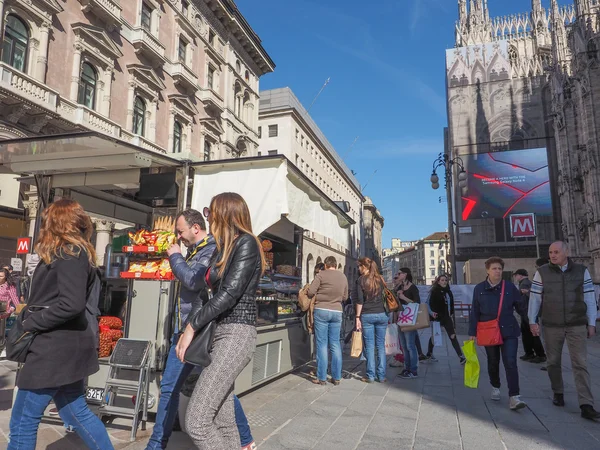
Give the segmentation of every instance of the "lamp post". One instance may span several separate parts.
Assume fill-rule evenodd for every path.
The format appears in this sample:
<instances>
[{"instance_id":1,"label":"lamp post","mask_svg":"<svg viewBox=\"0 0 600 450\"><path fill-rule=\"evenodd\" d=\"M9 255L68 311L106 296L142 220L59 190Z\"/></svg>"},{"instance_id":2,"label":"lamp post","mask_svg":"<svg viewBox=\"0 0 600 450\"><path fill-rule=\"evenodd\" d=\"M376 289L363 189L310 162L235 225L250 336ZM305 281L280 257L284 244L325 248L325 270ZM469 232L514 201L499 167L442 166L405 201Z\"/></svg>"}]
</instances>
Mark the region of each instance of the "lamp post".
<instances>
[{"instance_id":1,"label":"lamp post","mask_svg":"<svg viewBox=\"0 0 600 450\"><path fill-rule=\"evenodd\" d=\"M449 238L451 254L450 261L450 268L453 284L457 284L456 273L456 260L455 256L456 248L456 242L454 236L454 227L453 212L452 191L453 167L456 166L458 170L458 184L460 188L466 187L467 181L467 174L465 170L463 160L459 157L452 158L446 153L440 153L433 163L432 173L430 178L432 189L437 190L440 186L437 170L442 167L444 171L444 177L448 207L448 227L450 235Z\"/></svg>"}]
</instances>

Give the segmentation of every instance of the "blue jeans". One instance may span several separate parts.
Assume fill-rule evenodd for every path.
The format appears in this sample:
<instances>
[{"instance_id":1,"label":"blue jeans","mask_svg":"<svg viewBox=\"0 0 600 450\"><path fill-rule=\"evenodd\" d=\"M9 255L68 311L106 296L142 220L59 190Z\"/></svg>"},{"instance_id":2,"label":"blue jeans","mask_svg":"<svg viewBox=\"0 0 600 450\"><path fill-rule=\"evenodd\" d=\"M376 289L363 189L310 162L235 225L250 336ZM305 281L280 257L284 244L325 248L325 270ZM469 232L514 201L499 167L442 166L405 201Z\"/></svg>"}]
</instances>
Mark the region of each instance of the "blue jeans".
<instances>
[{"instance_id":1,"label":"blue jeans","mask_svg":"<svg viewBox=\"0 0 600 450\"><path fill-rule=\"evenodd\" d=\"M385 338L388 322L388 315L385 313L378 313L374 314L365 314L361 315L362 331L365 345L364 352L367 361L366 366L366 377L371 380L375 380L376 375L379 380L385 379L386 375L386 361ZM377 365L375 358L375 348L377 351Z\"/></svg>"},{"instance_id":2,"label":"blue jeans","mask_svg":"<svg viewBox=\"0 0 600 450\"><path fill-rule=\"evenodd\" d=\"M181 334L177 333L172 338L171 346L161 380L161 389L154 428L152 435L145 450L151 450L166 449L168 441L172 433L173 428L179 405L179 394L186 379L191 373L194 368L192 364L183 363L176 357L176 346ZM242 447L252 443L253 439L248 422L238 397L234 395L234 400L235 414Z\"/></svg>"},{"instance_id":3,"label":"blue jeans","mask_svg":"<svg viewBox=\"0 0 600 450\"><path fill-rule=\"evenodd\" d=\"M49 403L53 399L62 420L70 425L74 431L78 434L88 448L94 450L113 450L113 446L104 425L97 416L92 413L88 407L85 398L84 380L82 380L71 384L55 388L33 389L19 389L12 410L10 422L10 433L8 450L35 450L37 439L38 428L43 414Z\"/></svg>"},{"instance_id":4,"label":"blue jeans","mask_svg":"<svg viewBox=\"0 0 600 450\"><path fill-rule=\"evenodd\" d=\"M314 327L317 346L317 379L321 381L326 381L329 356L329 350L332 355L331 370L332 380L341 380L342 374L342 351L340 343L340 336L342 320L342 313L339 311L320 309L314 309Z\"/></svg>"},{"instance_id":5,"label":"blue jeans","mask_svg":"<svg viewBox=\"0 0 600 450\"><path fill-rule=\"evenodd\" d=\"M408 331L404 332L399 329L399 337L400 343L402 347L404 355L404 362L405 368L411 372L416 374L418 370L418 354L416 344L416 340L418 335L418 331Z\"/></svg>"}]
</instances>

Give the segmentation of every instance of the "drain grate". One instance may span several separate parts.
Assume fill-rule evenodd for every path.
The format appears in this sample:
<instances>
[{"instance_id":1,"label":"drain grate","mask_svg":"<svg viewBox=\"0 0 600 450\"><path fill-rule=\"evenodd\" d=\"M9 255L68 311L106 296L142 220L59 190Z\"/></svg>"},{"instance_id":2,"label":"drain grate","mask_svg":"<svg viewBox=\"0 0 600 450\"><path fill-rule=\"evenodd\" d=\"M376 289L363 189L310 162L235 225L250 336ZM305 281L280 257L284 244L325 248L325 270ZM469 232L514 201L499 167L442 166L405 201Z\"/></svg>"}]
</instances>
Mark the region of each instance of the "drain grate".
<instances>
[{"instance_id":1,"label":"drain grate","mask_svg":"<svg viewBox=\"0 0 600 450\"><path fill-rule=\"evenodd\" d=\"M255 413L250 413L247 417L250 426L257 427L263 427L268 425L272 422L274 421L274 417L269 416Z\"/></svg>"}]
</instances>

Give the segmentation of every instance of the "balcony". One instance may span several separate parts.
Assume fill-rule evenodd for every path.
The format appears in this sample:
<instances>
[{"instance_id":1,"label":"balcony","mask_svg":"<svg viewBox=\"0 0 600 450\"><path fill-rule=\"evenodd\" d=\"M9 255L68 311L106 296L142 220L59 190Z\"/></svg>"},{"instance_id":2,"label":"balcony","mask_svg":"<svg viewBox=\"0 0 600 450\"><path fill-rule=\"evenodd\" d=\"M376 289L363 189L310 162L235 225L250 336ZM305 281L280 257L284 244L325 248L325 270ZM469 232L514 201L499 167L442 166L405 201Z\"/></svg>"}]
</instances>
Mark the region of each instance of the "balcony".
<instances>
[{"instance_id":1,"label":"balcony","mask_svg":"<svg viewBox=\"0 0 600 450\"><path fill-rule=\"evenodd\" d=\"M153 151L157 153L166 154L167 152L163 148L143 137L138 135L135 135L129 132L122 130L121 135L121 139L125 141L142 148Z\"/></svg>"},{"instance_id":2,"label":"balcony","mask_svg":"<svg viewBox=\"0 0 600 450\"><path fill-rule=\"evenodd\" d=\"M132 42L136 53L144 55L145 57L159 65L166 61L165 54L165 48L156 37L143 27L139 27L132 30Z\"/></svg>"},{"instance_id":3,"label":"balcony","mask_svg":"<svg viewBox=\"0 0 600 450\"><path fill-rule=\"evenodd\" d=\"M109 30L110 31L121 26L121 11L120 0L79 0L81 4L81 10L84 12L91 12L102 20L107 23Z\"/></svg>"},{"instance_id":4,"label":"balcony","mask_svg":"<svg viewBox=\"0 0 600 450\"><path fill-rule=\"evenodd\" d=\"M184 89L191 93L195 93L199 89L198 84L198 77L184 64L180 62L172 64L171 75L173 78L175 85L179 85Z\"/></svg>"},{"instance_id":5,"label":"balcony","mask_svg":"<svg viewBox=\"0 0 600 450\"><path fill-rule=\"evenodd\" d=\"M58 110L63 118L75 124L79 125L88 129L100 132L110 136L119 137L121 133L121 127L95 111L90 109L83 105L77 104L62 98Z\"/></svg>"},{"instance_id":6,"label":"balcony","mask_svg":"<svg viewBox=\"0 0 600 450\"><path fill-rule=\"evenodd\" d=\"M16 104L26 102L41 109L43 111L57 112L57 102L59 94L55 91L49 88L43 83L23 73L4 63L0 63L0 90L4 97L10 97L10 99L3 99L4 103Z\"/></svg>"},{"instance_id":7,"label":"balcony","mask_svg":"<svg viewBox=\"0 0 600 450\"><path fill-rule=\"evenodd\" d=\"M224 110L224 102L222 98L212 89L208 88L209 89L202 89L198 92L197 97L202 101L206 108L218 110L219 113L222 113Z\"/></svg>"}]
</instances>

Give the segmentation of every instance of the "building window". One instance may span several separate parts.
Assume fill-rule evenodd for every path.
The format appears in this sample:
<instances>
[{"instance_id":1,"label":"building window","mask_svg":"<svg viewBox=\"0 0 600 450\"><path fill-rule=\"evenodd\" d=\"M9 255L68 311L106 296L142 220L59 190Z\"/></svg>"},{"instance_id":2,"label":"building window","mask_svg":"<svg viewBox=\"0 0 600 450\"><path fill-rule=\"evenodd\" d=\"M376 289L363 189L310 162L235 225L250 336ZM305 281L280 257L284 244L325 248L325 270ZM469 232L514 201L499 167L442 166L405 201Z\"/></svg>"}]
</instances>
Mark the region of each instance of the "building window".
<instances>
[{"instance_id":1,"label":"building window","mask_svg":"<svg viewBox=\"0 0 600 450\"><path fill-rule=\"evenodd\" d=\"M430 260L430 265L434 266L435 264L435 260L431 259L433 260Z\"/></svg>"},{"instance_id":2,"label":"building window","mask_svg":"<svg viewBox=\"0 0 600 450\"><path fill-rule=\"evenodd\" d=\"M260 125L258 128L258 138L261 138L262 136L262 128Z\"/></svg>"},{"instance_id":3,"label":"building window","mask_svg":"<svg viewBox=\"0 0 600 450\"><path fill-rule=\"evenodd\" d=\"M185 64L186 62L187 47L187 43L182 39L180 37L179 41L178 50L178 61L181 63Z\"/></svg>"},{"instance_id":4,"label":"building window","mask_svg":"<svg viewBox=\"0 0 600 450\"><path fill-rule=\"evenodd\" d=\"M268 150L268 155L271 156L277 155L278 154L277 150L270 150L269 152Z\"/></svg>"},{"instance_id":5,"label":"building window","mask_svg":"<svg viewBox=\"0 0 600 450\"><path fill-rule=\"evenodd\" d=\"M133 121L133 125L132 132L137 135L144 136L145 128L145 118L146 106L144 101L139 97L136 97L134 102Z\"/></svg>"},{"instance_id":6,"label":"building window","mask_svg":"<svg viewBox=\"0 0 600 450\"><path fill-rule=\"evenodd\" d=\"M29 39L29 32L24 22L18 17L12 14L7 17L4 34L4 38L2 48L2 61L20 71L25 73L26 67L26 62Z\"/></svg>"},{"instance_id":7,"label":"building window","mask_svg":"<svg viewBox=\"0 0 600 450\"><path fill-rule=\"evenodd\" d=\"M444 257L444 250L440 250L440 251L439 254L440 252L440 257Z\"/></svg>"},{"instance_id":8,"label":"building window","mask_svg":"<svg viewBox=\"0 0 600 450\"><path fill-rule=\"evenodd\" d=\"M431 269L430 272L432 277L436 276L435 275L435 269Z\"/></svg>"},{"instance_id":9,"label":"building window","mask_svg":"<svg viewBox=\"0 0 600 450\"><path fill-rule=\"evenodd\" d=\"M209 65L207 76L207 85L209 89L213 89L214 87L214 77L215 69L210 66Z\"/></svg>"},{"instance_id":10,"label":"building window","mask_svg":"<svg viewBox=\"0 0 600 450\"><path fill-rule=\"evenodd\" d=\"M276 124L274 125L269 125L268 130L269 137L277 137L278 135L278 125Z\"/></svg>"},{"instance_id":11,"label":"building window","mask_svg":"<svg viewBox=\"0 0 600 450\"><path fill-rule=\"evenodd\" d=\"M235 64L236 70L237 73L241 73L241 64L239 60L237 60Z\"/></svg>"},{"instance_id":12,"label":"building window","mask_svg":"<svg viewBox=\"0 0 600 450\"><path fill-rule=\"evenodd\" d=\"M434 250L431 250L430 253L430 257L435 257L435 253Z\"/></svg>"},{"instance_id":13,"label":"building window","mask_svg":"<svg viewBox=\"0 0 600 450\"><path fill-rule=\"evenodd\" d=\"M83 105L91 109L95 108L96 87L97 79L97 74L95 69L88 63L83 63L81 68L79 86L78 99L78 103Z\"/></svg>"},{"instance_id":14,"label":"building window","mask_svg":"<svg viewBox=\"0 0 600 450\"><path fill-rule=\"evenodd\" d=\"M209 31L208 36L208 40L210 45L214 46L215 42L215 35L214 31L210 30Z\"/></svg>"},{"instance_id":15,"label":"building window","mask_svg":"<svg viewBox=\"0 0 600 450\"><path fill-rule=\"evenodd\" d=\"M259 151L258 154L259 157L263 154Z\"/></svg>"},{"instance_id":16,"label":"building window","mask_svg":"<svg viewBox=\"0 0 600 450\"><path fill-rule=\"evenodd\" d=\"M245 71L245 75L244 77L247 83L248 82L250 81L250 75L248 70Z\"/></svg>"},{"instance_id":17,"label":"building window","mask_svg":"<svg viewBox=\"0 0 600 450\"><path fill-rule=\"evenodd\" d=\"M143 2L142 4L141 19L141 24L142 28L149 32L151 32L152 15L152 9L147 3Z\"/></svg>"},{"instance_id":18,"label":"building window","mask_svg":"<svg viewBox=\"0 0 600 450\"><path fill-rule=\"evenodd\" d=\"M204 147L204 161L210 161L211 155L211 143L205 140Z\"/></svg>"},{"instance_id":19,"label":"building window","mask_svg":"<svg viewBox=\"0 0 600 450\"><path fill-rule=\"evenodd\" d=\"M181 5L182 10L182 14L187 18L189 9L189 4L186 0L182 0Z\"/></svg>"},{"instance_id":20,"label":"building window","mask_svg":"<svg viewBox=\"0 0 600 450\"><path fill-rule=\"evenodd\" d=\"M173 153L181 153L182 147L182 128L181 124L177 121L176 120L174 124L173 137Z\"/></svg>"}]
</instances>

